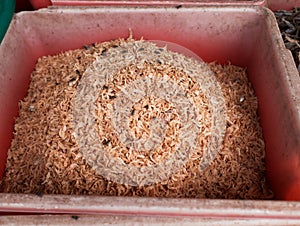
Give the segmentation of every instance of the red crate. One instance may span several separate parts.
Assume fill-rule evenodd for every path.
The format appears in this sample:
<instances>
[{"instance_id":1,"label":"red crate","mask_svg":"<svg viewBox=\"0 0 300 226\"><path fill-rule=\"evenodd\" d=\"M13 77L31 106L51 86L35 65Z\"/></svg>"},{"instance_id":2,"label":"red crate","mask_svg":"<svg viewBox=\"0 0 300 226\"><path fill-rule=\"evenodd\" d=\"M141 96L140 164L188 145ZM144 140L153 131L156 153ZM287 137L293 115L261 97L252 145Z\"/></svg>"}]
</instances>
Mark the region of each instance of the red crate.
<instances>
[{"instance_id":1,"label":"red crate","mask_svg":"<svg viewBox=\"0 0 300 226\"><path fill-rule=\"evenodd\" d=\"M258 98L260 119L266 144L266 156L267 176L278 200L300 200L300 88L300 79L290 52L285 48L273 13L268 9L257 6L224 6L182 7L178 9L171 7L146 7L52 8L16 14L0 48L0 123L0 160L1 176L4 171L7 153L13 134L14 120L18 113L18 103L26 94L31 73L39 56L59 53L66 50L79 48L88 43L99 42L128 36L129 27L133 32L136 39L142 37L149 40L162 40L179 44L193 51L205 61L231 62L248 68L248 75ZM37 197L20 194L0 194L0 211L52 213L101 213L155 215L163 214L170 216L199 216L228 218L233 217L243 217L243 213L250 218L267 217L269 211L273 217L300 219L299 205L286 202L238 201L225 200L221 201L187 199L162 201L157 199L126 198L122 197L52 196ZM280 212L281 208L286 208L291 212ZM127 207L116 204L122 201ZM156 211L149 206L158 206ZM110 204L116 205L110 210ZM219 210L225 206L224 212ZM92 205L93 200L98 205ZM173 209L172 205L178 205Z\"/></svg>"}]
</instances>

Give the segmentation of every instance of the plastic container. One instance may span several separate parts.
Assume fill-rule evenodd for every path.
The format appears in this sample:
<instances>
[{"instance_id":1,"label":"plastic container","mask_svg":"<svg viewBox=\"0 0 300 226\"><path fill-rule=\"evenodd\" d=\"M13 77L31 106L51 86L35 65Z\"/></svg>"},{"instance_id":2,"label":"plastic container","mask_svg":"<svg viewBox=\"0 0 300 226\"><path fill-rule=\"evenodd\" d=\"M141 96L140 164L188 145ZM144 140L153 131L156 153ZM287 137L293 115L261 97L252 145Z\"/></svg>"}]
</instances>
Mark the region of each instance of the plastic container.
<instances>
[{"instance_id":1,"label":"plastic container","mask_svg":"<svg viewBox=\"0 0 300 226\"><path fill-rule=\"evenodd\" d=\"M52 5L51 0L30 0L31 5L36 9L45 8L51 5Z\"/></svg>"},{"instance_id":2,"label":"plastic container","mask_svg":"<svg viewBox=\"0 0 300 226\"><path fill-rule=\"evenodd\" d=\"M55 6L84 6L117 5L157 5L164 6L187 5L194 5L192 6L199 5L257 5L266 6L266 0L196 0L198 1L190 0L170 0L172 1L166 0L124 0L68 0L30 0L32 5L35 9L44 8L52 5Z\"/></svg>"},{"instance_id":3,"label":"plastic container","mask_svg":"<svg viewBox=\"0 0 300 226\"><path fill-rule=\"evenodd\" d=\"M31 12L23 12L16 15L0 48L0 123L0 158L1 176L4 171L7 151L13 135L14 120L18 113L18 103L26 94L29 82L29 78L38 57L80 47L88 43L98 42L127 36L131 28L135 38L143 37L149 40L163 40L176 43L190 49L206 61L230 62L248 68L249 77L258 98L260 118L266 144L266 156L267 176L278 200L300 200L300 138L300 79L291 55L285 48L272 12L263 7L247 6L208 6L206 7L137 7L66 8L52 8ZM153 199L113 197L65 196L60 195L39 197L20 194L0 194L0 211L10 212L77 213L130 214L178 216L232 217L261 218L274 217L300 219L300 203L251 201L175 199Z\"/></svg>"},{"instance_id":4,"label":"plastic container","mask_svg":"<svg viewBox=\"0 0 300 226\"><path fill-rule=\"evenodd\" d=\"M78 223L74 219L73 223L84 224L81 220L81 214L85 214L92 218L96 216L103 218L97 220L97 224L105 222L104 215L121 219L126 216L127 221L135 222L136 217L144 220L143 225L157 225L158 221L161 223L165 220L177 219L176 222L172 221L165 225L183 224L182 219L191 220L197 220L199 225L204 221L213 222L217 223L211 225L230 225L227 223L240 223L240 225L271 225L288 225L290 219L294 224L296 220L300 221L300 202L294 202L271 201L231 200L183 199L159 198L161 199L151 198L123 197L76 196L50 195L40 197L33 195L23 195L17 194L13 195L5 194L0 195L0 211L15 212L31 214L37 213L41 214L55 214L59 213L79 216ZM48 221L48 224L56 224L55 221ZM0 215L0 225L3 222ZM121 225L118 221L114 224ZM151 221L154 217L154 223ZM21 223L26 225L25 221ZM39 215L42 219L43 215Z\"/></svg>"},{"instance_id":5,"label":"plastic container","mask_svg":"<svg viewBox=\"0 0 300 226\"><path fill-rule=\"evenodd\" d=\"M70 6L77 6L82 5L80 6L103 5L154 5L152 4L159 5L182 5L180 4L187 5L226 5L257 5L266 6L274 11L279 10L289 10L295 7L300 7L300 1L298 0L238 0L196 0L198 1L190 0L185 1L179 0L174 0L170 1L166 0L151 0L153 1L145 0L101 0L30 0L31 4L35 9L44 8L52 5L59 6L57 5Z\"/></svg>"},{"instance_id":6,"label":"plastic container","mask_svg":"<svg viewBox=\"0 0 300 226\"><path fill-rule=\"evenodd\" d=\"M272 11L283 10L290 10L296 7L300 7L300 1L298 0L268 0L268 6Z\"/></svg>"},{"instance_id":7,"label":"plastic container","mask_svg":"<svg viewBox=\"0 0 300 226\"><path fill-rule=\"evenodd\" d=\"M196 0L198 1L192 0L183 1L181 0L170 0L172 1L166 0L130 0L128 1L116 0L65 0L51 0L52 4L55 5L61 5L65 6L66 5L71 6L86 5L90 6L91 5L142 5L169 5L167 6L175 5L194 5L192 6L199 5L262 5L260 6L266 5L266 0Z\"/></svg>"},{"instance_id":8,"label":"plastic container","mask_svg":"<svg viewBox=\"0 0 300 226\"><path fill-rule=\"evenodd\" d=\"M145 217L137 216L116 216L108 215L104 216L98 215L55 215L45 215L13 216L0 217L0 224L3 225L70 225L94 225L96 221L97 224L106 225L117 225L128 226L137 225L168 226L172 226L176 225L183 226L205 226L210 225L214 226L225 225L241 225L246 226L269 225L275 225L279 226L284 225L286 226L291 225L298 225L300 220L294 219L223 219L194 217L172 217L150 216Z\"/></svg>"}]
</instances>

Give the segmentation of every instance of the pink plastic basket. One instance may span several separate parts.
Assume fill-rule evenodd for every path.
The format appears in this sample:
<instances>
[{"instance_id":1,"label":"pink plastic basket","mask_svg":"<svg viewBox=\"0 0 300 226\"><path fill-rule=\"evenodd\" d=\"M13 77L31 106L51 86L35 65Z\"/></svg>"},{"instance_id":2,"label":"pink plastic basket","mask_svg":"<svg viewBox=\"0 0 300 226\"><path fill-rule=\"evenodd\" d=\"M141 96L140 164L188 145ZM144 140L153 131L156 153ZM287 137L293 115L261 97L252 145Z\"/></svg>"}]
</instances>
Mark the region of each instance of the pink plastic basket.
<instances>
[{"instance_id":1,"label":"pink plastic basket","mask_svg":"<svg viewBox=\"0 0 300 226\"><path fill-rule=\"evenodd\" d=\"M234 64L247 67L250 80L258 98L260 118L266 143L266 157L267 175L271 186L279 200L300 200L300 114L300 79L290 52L285 48L273 14L269 9L256 6L230 6L184 7L178 8L171 6L167 7L114 7L78 8L60 7L16 14L0 48L0 132L0 176L4 173L7 152L13 135L14 120L18 113L18 103L27 93L30 75L38 58L43 55L56 54L62 51L79 48L86 44L128 36L128 29L131 28L136 38L143 36L145 39L169 41L182 45L196 53L205 61L216 61L223 63L230 61ZM13 194L0 194L0 212L37 213L103 214L118 215L168 217L172 216L226 219L236 218L249 220L268 219L300 219L300 202L219 200L137 198L46 195L39 197L35 195Z\"/></svg>"}]
</instances>

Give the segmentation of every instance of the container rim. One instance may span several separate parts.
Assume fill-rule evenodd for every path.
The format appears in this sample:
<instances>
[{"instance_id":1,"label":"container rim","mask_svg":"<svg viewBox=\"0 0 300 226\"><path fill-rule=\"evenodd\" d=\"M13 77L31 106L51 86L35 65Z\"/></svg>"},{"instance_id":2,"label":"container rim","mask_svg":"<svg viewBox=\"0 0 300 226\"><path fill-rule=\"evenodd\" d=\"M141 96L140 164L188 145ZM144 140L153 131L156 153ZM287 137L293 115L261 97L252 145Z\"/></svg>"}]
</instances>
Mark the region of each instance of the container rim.
<instances>
[{"instance_id":1,"label":"container rim","mask_svg":"<svg viewBox=\"0 0 300 226\"><path fill-rule=\"evenodd\" d=\"M0 194L0 212L28 213L58 214L97 214L116 215L139 216L174 217L191 217L233 219L231 218L242 219L296 219L300 220L300 202L248 200L232 200L210 199L194 199L156 198L134 197L100 196L87 196L49 195L9 194Z\"/></svg>"},{"instance_id":2,"label":"container rim","mask_svg":"<svg viewBox=\"0 0 300 226\"><path fill-rule=\"evenodd\" d=\"M123 6L144 6L142 5L149 6L176 6L180 7L184 6L215 5L254 5L267 6L267 0L209 0L169 0L113 0L29 0L35 9L43 8L51 6L114 6L118 5Z\"/></svg>"}]
</instances>

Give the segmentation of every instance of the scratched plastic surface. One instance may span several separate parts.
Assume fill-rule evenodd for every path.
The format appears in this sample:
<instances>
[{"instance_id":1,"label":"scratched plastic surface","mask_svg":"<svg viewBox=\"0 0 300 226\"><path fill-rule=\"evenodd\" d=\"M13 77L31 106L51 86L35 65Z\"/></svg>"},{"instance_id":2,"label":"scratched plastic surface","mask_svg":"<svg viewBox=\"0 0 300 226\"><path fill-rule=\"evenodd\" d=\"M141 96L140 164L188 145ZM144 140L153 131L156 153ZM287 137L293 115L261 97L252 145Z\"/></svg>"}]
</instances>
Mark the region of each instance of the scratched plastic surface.
<instances>
[{"instance_id":1,"label":"scratched plastic surface","mask_svg":"<svg viewBox=\"0 0 300 226\"><path fill-rule=\"evenodd\" d=\"M166 0L111 0L29 0L35 9L43 8L47 7L51 5L56 6L89 6L118 5L149 5L168 6L197 5L251 5L255 5L266 6L266 0L195 0Z\"/></svg>"},{"instance_id":2,"label":"scratched plastic surface","mask_svg":"<svg viewBox=\"0 0 300 226\"><path fill-rule=\"evenodd\" d=\"M173 1L165 0L129 0L125 1L119 0L30 0L32 6L36 9L45 8L52 5L55 6L88 6L95 5L93 6L114 5L159 5L161 6L166 5L170 6L189 5L221 5L256 5L265 6L269 8L273 11L282 10L290 10L295 7L300 7L300 0L196 0L198 1L192 0L188 0L184 1L180 0L171 0Z\"/></svg>"}]
</instances>

